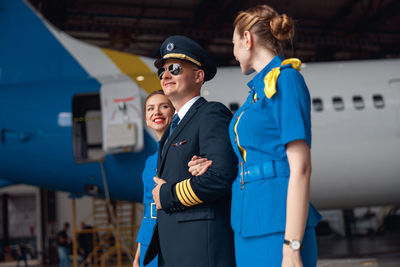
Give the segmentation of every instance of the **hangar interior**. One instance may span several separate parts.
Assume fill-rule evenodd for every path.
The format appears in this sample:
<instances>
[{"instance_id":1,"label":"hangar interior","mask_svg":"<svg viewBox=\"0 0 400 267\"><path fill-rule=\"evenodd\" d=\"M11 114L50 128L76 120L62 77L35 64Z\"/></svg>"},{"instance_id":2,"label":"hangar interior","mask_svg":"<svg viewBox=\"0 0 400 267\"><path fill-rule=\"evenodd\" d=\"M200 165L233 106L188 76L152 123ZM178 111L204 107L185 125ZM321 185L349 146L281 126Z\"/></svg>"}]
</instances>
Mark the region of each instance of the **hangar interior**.
<instances>
[{"instance_id":1,"label":"hangar interior","mask_svg":"<svg viewBox=\"0 0 400 267\"><path fill-rule=\"evenodd\" d=\"M286 55L300 58L305 62L312 62L388 58L400 58L400 0L304 0L300 1L288 0L250 1L228 0L170 0L166 1L146 0L28 0L32 5L46 18L59 29L76 38L94 45L154 58L158 56L159 45L169 35L182 34L193 38L200 42L214 58L218 66L238 66L232 54L232 22L238 11L260 4L266 3L294 18L296 23L296 34L293 42L287 44L284 51ZM71 238L84 228L81 222L92 226L96 225L93 215L95 200L88 197L72 200L64 192L52 192L28 186L11 186L0 191L0 220L2 224L0 231L0 240L8 239L10 246L8 252L3 245L0 266L8 266L6 262L20 261L21 245L23 245L30 264L35 265L41 262L53 266L57 263L55 234L62 228L64 221L75 225L76 231L69 229ZM327 221L319 227L320 253L321 258L371 257L389 254L398 258L400 253L398 211L397 207L366 207L353 210L334 210L322 212ZM133 239L141 218L142 210L141 204L127 207L131 219L127 226L131 231L128 235ZM359 265L378 266L378 262L361 260ZM386 240L387 231L395 238ZM353 236L355 239L343 240L343 236ZM106 242L116 244L115 239L111 238ZM135 248L135 242L131 243L130 250ZM117 253L115 259L122 256ZM342 263L336 266L348 266Z\"/></svg>"},{"instance_id":2,"label":"hangar interior","mask_svg":"<svg viewBox=\"0 0 400 267\"><path fill-rule=\"evenodd\" d=\"M295 19L296 33L292 44L287 44L284 54L297 57L305 62L387 58L400 57L400 31L399 0L304 0L300 1L288 0L250 1L228 0L215 1L211 0L176 0L162 1L150 0L146 1L138 0L61 0L57 1L45 0L29 0L50 22L58 28L79 39L99 46L123 51L144 56L157 57L159 46L165 38L171 35L180 34L193 38L205 47L219 66L238 65L232 55L232 22L239 11L260 4L269 4L279 12L287 14Z\"/></svg>"}]
</instances>

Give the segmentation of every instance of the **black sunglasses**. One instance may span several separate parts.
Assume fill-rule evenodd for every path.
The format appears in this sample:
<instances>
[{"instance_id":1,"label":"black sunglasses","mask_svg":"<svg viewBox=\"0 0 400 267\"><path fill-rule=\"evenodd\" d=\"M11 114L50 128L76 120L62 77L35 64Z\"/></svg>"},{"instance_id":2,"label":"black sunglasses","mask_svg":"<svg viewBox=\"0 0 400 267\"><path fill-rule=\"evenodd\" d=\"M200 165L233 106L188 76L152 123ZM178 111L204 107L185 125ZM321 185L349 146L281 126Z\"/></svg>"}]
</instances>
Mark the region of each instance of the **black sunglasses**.
<instances>
[{"instance_id":1,"label":"black sunglasses","mask_svg":"<svg viewBox=\"0 0 400 267\"><path fill-rule=\"evenodd\" d=\"M176 63L169 65L167 69L168 69L169 73L175 76L179 75L182 69L182 68L179 63ZM158 69L158 78L161 80L166 70L166 68L162 67Z\"/></svg>"}]
</instances>

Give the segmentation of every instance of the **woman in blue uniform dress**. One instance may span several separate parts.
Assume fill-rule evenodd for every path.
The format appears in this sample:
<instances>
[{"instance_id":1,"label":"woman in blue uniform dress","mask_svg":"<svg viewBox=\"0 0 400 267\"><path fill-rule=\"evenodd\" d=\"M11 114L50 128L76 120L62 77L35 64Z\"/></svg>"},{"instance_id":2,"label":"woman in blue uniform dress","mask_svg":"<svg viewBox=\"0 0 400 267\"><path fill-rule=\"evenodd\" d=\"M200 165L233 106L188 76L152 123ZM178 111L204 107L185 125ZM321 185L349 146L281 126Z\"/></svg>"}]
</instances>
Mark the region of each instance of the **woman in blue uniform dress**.
<instances>
[{"instance_id":1,"label":"woman in blue uniform dress","mask_svg":"<svg viewBox=\"0 0 400 267\"><path fill-rule=\"evenodd\" d=\"M292 39L294 32L293 20L284 14L280 15L268 5L261 5L239 13L234 22L235 28L233 38L234 56L239 61L243 75L253 71L258 72L248 84L250 91L245 102L232 119L230 126L230 134L231 142L240 160L238 175L232 186L232 206L231 223L235 233L235 251L238 266L302 266L311 267L316 266L317 256L317 247L315 228L321 217L309 202L311 167L311 135L310 96L303 78L299 71L301 63L297 58L284 60L279 55L284 40Z\"/></svg>"},{"instance_id":2,"label":"woman in blue uniform dress","mask_svg":"<svg viewBox=\"0 0 400 267\"><path fill-rule=\"evenodd\" d=\"M283 60L279 53L282 47L282 41L293 38L294 26L292 21L286 14L280 15L268 5L261 5L239 13L234 22L235 29L233 37L234 55L239 62L243 74L258 72L248 84L250 90L246 101L235 114L231 122L229 131L232 145L239 159L239 173L232 186L231 224L235 234L235 254L237 266L259 266L278 267L301 266L312 267L316 266L317 256L317 248L315 228L321 217L309 202L311 163L310 155L311 141L310 96L303 78L299 71L301 63L298 59ZM199 169L200 164L206 167L213 163L195 156L189 164L190 170L194 175L205 172L205 168Z\"/></svg>"},{"instance_id":3,"label":"woman in blue uniform dress","mask_svg":"<svg viewBox=\"0 0 400 267\"><path fill-rule=\"evenodd\" d=\"M137 239L138 245L133 264L133 267L142 267L143 265L144 256L146 252L152 236L154 227L156 223L156 210L153 199L152 192L154 185L153 179L156 175L157 158L158 157L157 152L147 158L142 176L144 187L143 196L144 210L143 219L139 230ZM161 89L150 94L145 101L145 117L146 123L150 128L154 130L159 140L160 139L170 123L175 110L168 98L164 94ZM146 266L157 267L158 259L156 258Z\"/></svg>"}]
</instances>

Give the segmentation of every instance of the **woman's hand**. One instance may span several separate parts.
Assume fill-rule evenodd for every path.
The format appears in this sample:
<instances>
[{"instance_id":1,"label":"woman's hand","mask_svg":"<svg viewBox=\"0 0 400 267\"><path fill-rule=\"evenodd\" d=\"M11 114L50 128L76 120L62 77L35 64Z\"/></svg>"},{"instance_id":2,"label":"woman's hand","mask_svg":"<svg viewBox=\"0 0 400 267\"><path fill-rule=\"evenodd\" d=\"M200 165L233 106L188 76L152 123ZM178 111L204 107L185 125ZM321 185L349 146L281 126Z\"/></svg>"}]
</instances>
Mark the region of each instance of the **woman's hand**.
<instances>
[{"instance_id":1,"label":"woman's hand","mask_svg":"<svg viewBox=\"0 0 400 267\"><path fill-rule=\"evenodd\" d=\"M189 171L193 176L199 176L204 174L212 164L212 161L207 159L208 158L202 158L198 156L194 155L196 156L193 156L190 162L188 163Z\"/></svg>"},{"instance_id":2,"label":"woman's hand","mask_svg":"<svg viewBox=\"0 0 400 267\"><path fill-rule=\"evenodd\" d=\"M292 249L288 246L287 245L283 245L283 254L282 267L303 267L302 259L301 258L300 251L298 250L296 251Z\"/></svg>"},{"instance_id":3,"label":"woman's hand","mask_svg":"<svg viewBox=\"0 0 400 267\"><path fill-rule=\"evenodd\" d=\"M138 243L136 252L135 257L133 261L133 263L132 267L140 267L140 243Z\"/></svg>"}]
</instances>

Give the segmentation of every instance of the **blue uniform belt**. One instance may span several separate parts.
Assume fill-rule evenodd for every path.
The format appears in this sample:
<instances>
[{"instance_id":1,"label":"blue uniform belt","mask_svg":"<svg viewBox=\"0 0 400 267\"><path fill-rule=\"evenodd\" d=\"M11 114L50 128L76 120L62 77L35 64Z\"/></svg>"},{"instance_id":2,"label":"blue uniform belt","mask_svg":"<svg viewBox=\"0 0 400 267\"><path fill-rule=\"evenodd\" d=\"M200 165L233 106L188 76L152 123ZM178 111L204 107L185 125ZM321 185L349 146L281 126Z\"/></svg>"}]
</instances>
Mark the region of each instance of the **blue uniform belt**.
<instances>
[{"instance_id":1,"label":"blue uniform belt","mask_svg":"<svg viewBox=\"0 0 400 267\"><path fill-rule=\"evenodd\" d=\"M242 184L255 181L269 178L290 176L290 172L289 165L287 161L278 161L272 160L270 161L266 161L254 164L250 163L245 163L239 162L239 173L240 179Z\"/></svg>"},{"instance_id":2,"label":"blue uniform belt","mask_svg":"<svg viewBox=\"0 0 400 267\"><path fill-rule=\"evenodd\" d=\"M144 218L152 219L156 219L157 217L157 211L156 206L154 202L150 203L146 203L144 207Z\"/></svg>"}]
</instances>

